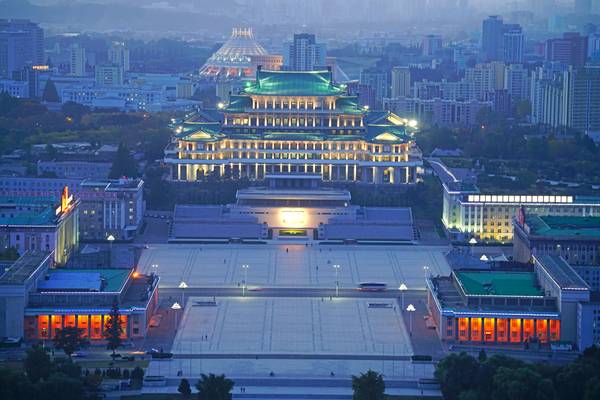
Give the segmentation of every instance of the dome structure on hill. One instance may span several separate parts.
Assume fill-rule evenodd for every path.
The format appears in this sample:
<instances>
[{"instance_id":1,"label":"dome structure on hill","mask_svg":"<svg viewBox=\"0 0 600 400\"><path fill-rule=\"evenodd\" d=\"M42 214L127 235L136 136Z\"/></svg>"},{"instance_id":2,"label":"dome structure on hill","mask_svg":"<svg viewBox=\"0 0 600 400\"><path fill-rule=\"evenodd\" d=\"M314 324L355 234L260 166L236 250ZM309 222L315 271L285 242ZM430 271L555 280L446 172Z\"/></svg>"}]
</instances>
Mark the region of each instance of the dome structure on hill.
<instances>
[{"instance_id":1,"label":"dome structure on hill","mask_svg":"<svg viewBox=\"0 0 600 400\"><path fill-rule=\"evenodd\" d=\"M230 79L248 77L255 77L256 68L259 64L268 69L279 70L283 61L282 56L276 55L269 55L266 49L255 40L253 32L251 28L234 28L230 37L217 52L212 55L200 69L200 75L208 78L221 79Z\"/></svg>"}]
</instances>

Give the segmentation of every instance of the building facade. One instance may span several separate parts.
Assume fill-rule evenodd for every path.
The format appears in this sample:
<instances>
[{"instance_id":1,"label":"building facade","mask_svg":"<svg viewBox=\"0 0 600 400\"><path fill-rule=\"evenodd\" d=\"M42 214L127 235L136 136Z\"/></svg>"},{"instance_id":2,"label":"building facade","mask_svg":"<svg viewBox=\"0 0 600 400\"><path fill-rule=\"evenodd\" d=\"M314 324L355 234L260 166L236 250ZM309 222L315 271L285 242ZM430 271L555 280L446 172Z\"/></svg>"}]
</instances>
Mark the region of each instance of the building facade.
<instances>
[{"instance_id":1,"label":"building facade","mask_svg":"<svg viewBox=\"0 0 600 400\"><path fill-rule=\"evenodd\" d=\"M59 203L51 197L26 197L6 196L0 197L0 245L2 249L13 248L21 255L28 251L40 251L53 252L55 264L61 265L65 264L72 253L79 247L79 199L74 199L65 186Z\"/></svg>"},{"instance_id":2,"label":"building facade","mask_svg":"<svg viewBox=\"0 0 600 400\"><path fill-rule=\"evenodd\" d=\"M600 217L550 216L542 216L527 214L522 210L518 216L514 218L513 259L519 262L528 263L534 256L547 255L554 255L563 257L571 266L590 265L600 265Z\"/></svg>"},{"instance_id":3,"label":"building facade","mask_svg":"<svg viewBox=\"0 0 600 400\"><path fill-rule=\"evenodd\" d=\"M154 276L143 276L131 269L50 269L52 254L42 252L30 252L25 254L10 267L0 278L0 297L6 300L0 303L0 336L22 337L28 340L51 340L56 334L57 330L67 327L75 327L82 330L82 336L92 340L102 340L115 298L119 307L120 323L123 329L122 339L146 337L147 328L158 303L158 278Z\"/></svg>"},{"instance_id":4,"label":"building facade","mask_svg":"<svg viewBox=\"0 0 600 400\"><path fill-rule=\"evenodd\" d=\"M381 184L410 184L418 181L418 170L422 164L422 156L413 139L416 124L388 112L370 112L358 106L356 97L348 96L344 88L333 84L331 71L292 72L288 71L267 71L259 69L255 83L249 83L239 95L231 96L230 103L219 113L221 121L194 120L198 115L189 120L173 123L175 134L165 152L165 163L171 166L171 179L177 181L196 181L208 174L262 180L266 174L281 173L319 174L325 181L353 181Z\"/></svg>"},{"instance_id":5,"label":"building facade","mask_svg":"<svg viewBox=\"0 0 600 400\"><path fill-rule=\"evenodd\" d=\"M555 257L543 256L536 260L533 271L453 271L449 277L431 277L426 280L428 292L428 308L436 324L436 329L440 338L445 342L484 345L509 345L539 343L543 345L554 342L566 342L581 350L579 338L580 334L577 308L590 302L590 288L563 259Z\"/></svg>"},{"instance_id":6,"label":"building facade","mask_svg":"<svg viewBox=\"0 0 600 400\"><path fill-rule=\"evenodd\" d=\"M0 19L0 79L16 79L15 74L20 74L26 66L38 66L43 65L45 61L44 52L44 30L39 25L28 20L12 19L13 20Z\"/></svg>"},{"instance_id":7,"label":"building facade","mask_svg":"<svg viewBox=\"0 0 600 400\"><path fill-rule=\"evenodd\" d=\"M80 186L80 196L81 200L80 213L80 232L82 240L104 240L111 235L117 240L132 240L141 227L145 206L143 195L144 180L138 179L121 179L119 180L84 180Z\"/></svg>"}]
</instances>

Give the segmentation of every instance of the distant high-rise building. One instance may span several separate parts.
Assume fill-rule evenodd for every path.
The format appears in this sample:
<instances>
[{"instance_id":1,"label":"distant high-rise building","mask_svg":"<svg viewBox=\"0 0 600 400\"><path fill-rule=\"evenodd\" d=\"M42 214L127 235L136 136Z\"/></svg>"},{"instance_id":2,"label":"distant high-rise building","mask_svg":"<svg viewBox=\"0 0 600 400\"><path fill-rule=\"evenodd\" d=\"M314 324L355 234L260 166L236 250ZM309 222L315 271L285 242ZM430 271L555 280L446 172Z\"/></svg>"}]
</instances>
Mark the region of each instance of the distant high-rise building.
<instances>
[{"instance_id":1,"label":"distant high-rise building","mask_svg":"<svg viewBox=\"0 0 600 400\"><path fill-rule=\"evenodd\" d=\"M596 62L600 61L600 32L596 32L598 33L593 33L589 35L588 40L588 57L592 62Z\"/></svg>"},{"instance_id":2,"label":"distant high-rise building","mask_svg":"<svg viewBox=\"0 0 600 400\"><path fill-rule=\"evenodd\" d=\"M485 61L501 60L503 54L502 51L503 42L504 26L502 18L498 16L491 16L483 21L482 28L482 51Z\"/></svg>"},{"instance_id":3,"label":"distant high-rise building","mask_svg":"<svg viewBox=\"0 0 600 400\"><path fill-rule=\"evenodd\" d=\"M587 45L588 47L588 38L576 32L568 32L563 34L563 38L550 39L546 41L545 57L546 61L558 62L574 66L583 66L586 62L588 54Z\"/></svg>"},{"instance_id":4,"label":"distant high-rise building","mask_svg":"<svg viewBox=\"0 0 600 400\"><path fill-rule=\"evenodd\" d=\"M588 15L591 13L592 9L592 0L575 0L574 3L575 13L578 15Z\"/></svg>"},{"instance_id":5,"label":"distant high-rise building","mask_svg":"<svg viewBox=\"0 0 600 400\"><path fill-rule=\"evenodd\" d=\"M314 34L302 33L300 34L295 34L293 41L289 46L285 61L286 69L300 71L309 71L323 68L326 64L326 56L327 52L325 43L317 43Z\"/></svg>"},{"instance_id":6,"label":"distant high-rise building","mask_svg":"<svg viewBox=\"0 0 600 400\"><path fill-rule=\"evenodd\" d=\"M20 74L25 66L35 66L44 64L44 30L37 25L28 20L12 20L0 19L0 78L9 79L13 79L15 73Z\"/></svg>"},{"instance_id":7,"label":"distant high-rise building","mask_svg":"<svg viewBox=\"0 0 600 400\"><path fill-rule=\"evenodd\" d=\"M112 64L117 65L122 67L124 72L130 71L130 53L128 49L123 42L113 42L111 46L108 50L108 61Z\"/></svg>"},{"instance_id":8,"label":"distant high-rise building","mask_svg":"<svg viewBox=\"0 0 600 400\"><path fill-rule=\"evenodd\" d=\"M442 37L438 35L428 35L423 38L422 43L422 54L429 57L437 54L442 48Z\"/></svg>"},{"instance_id":9,"label":"distant high-rise building","mask_svg":"<svg viewBox=\"0 0 600 400\"><path fill-rule=\"evenodd\" d=\"M524 68L522 64L511 64L506 66L504 77L504 84L513 104L521 100L529 98L529 88L528 71Z\"/></svg>"},{"instance_id":10,"label":"distant high-rise building","mask_svg":"<svg viewBox=\"0 0 600 400\"><path fill-rule=\"evenodd\" d=\"M565 73L564 86L564 101L567 109L565 114L567 127L588 133L595 132L600 132L600 66L586 66L581 68L576 68L572 67Z\"/></svg>"},{"instance_id":11,"label":"distant high-rise building","mask_svg":"<svg viewBox=\"0 0 600 400\"><path fill-rule=\"evenodd\" d=\"M504 74L505 64L502 62L496 61L490 63L478 64L474 67L465 69L465 80L473 83L474 97L479 100L486 100L490 92L504 89Z\"/></svg>"},{"instance_id":12,"label":"distant high-rise building","mask_svg":"<svg viewBox=\"0 0 600 400\"><path fill-rule=\"evenodd\" d=\"M391 74L391 98L406 97L410 96L411 86L411 75L409 67L393 67Z\"/></svg>"},{"instance_id":13,"label":"distant high-rise building","mask_svg":"<svg viewBox=\"0 0 600 400\"><path fill-rule=\"evenodd\" d=\"M124 79L124 71L123 66L115 64L106 64L102 65L97 65L95 68L95 79L96 85L101 87L114 86L122 86Z\"/></svg>"},{"instance_id":14,"label":"distant high-rise building","mask_svg":"<svg viewBox=\"0 0 600 400\"><path fill-rule=\"evenodd\" d=\"M69 74L72 76L77 76L81 77L86 75L86 56L85 49L77 44L75 44L70 47L69 52Z\"/></svg>"},{"instance_id":15,"label":"distant high-rise building","mask_svg":"<svg viewBox=\"0 0 600 400\"><path fill-rule=\"evenodd\" d=\"M523 61L524 37L521 26L517 24L511 24L509 25L505 25L505 31L503 35L503 61L506 63L522 63Z\"/></svg>"},{"instance_id":16,"label":"distant high-rise building","mask_svg":"<svg viewBox=\"0 0 600 400\"><path fill-rule=\"evenodd\" d=\"M388 96L388 75L386 71L382 71L375 68L367 69L361 71L360 76L360 84L369 86L373 91L374 96L374 100L373 104L369 104L369 107L376 109L380 109L383 104L383 99Z\"/></svg>"}]
</instances>

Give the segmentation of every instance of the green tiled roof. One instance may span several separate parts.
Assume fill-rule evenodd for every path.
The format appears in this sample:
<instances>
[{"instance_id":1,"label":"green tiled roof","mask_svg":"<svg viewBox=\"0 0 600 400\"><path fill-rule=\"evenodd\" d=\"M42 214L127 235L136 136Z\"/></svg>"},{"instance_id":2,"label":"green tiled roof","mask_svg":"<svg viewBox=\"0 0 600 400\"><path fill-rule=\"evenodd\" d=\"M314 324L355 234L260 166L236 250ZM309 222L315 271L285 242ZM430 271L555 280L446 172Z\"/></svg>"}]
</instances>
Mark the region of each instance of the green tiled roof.
<instances>
[{"instance_id":1,"label":"green tiled roof","mask_svg":"<svg viewBox=\"0 0 600 400\"><path fill-rule=\"evenodd\" d=\"M9 206L16 205L22 208L31 207L31 210L16 210L12 216L10 210L2 210L0 213L0 225L46 225L53 224L56 218L55 209L55 200L49 197L24 197L0 196L0 206Z\"/></svg>"},{"instance_id":2,"label":"green tiled roof","mask_svg":"<svg viewBox=\"0 0 600 400\"><path fill-rule=\"evenodd\" d=\"M328 96L343 95L343 90L339 87L332 84L332 71L275 71L259 70L257 73L257 78L254 84L251 84L244 89L242 93L261 95L290 96Z\"/></svg>"},{"instance_id":3,"label":"green tiled roof","mask_svg":"<svg viewBox=\"0 0 600 400\"><path fill-rule=\"evenodd\" d=\"M456 278L463 289L466 295L479 296L544 296L542 290L536 286L536 278L534 273L526 272L502 272L498 271L490 272L462 272L455 272Z\"/></svg>"},{"instance_id":4,"label":"green tiled roof","mask_svg":"<svg viewBox=\"0 0 600 400\"><path fill-rule=\"evenodd\" d=\"M532 235L543 236L552 236L587 237L600 238L600 217L559 216L548 216L526 215L526 223L529 228Z\"/></svg>"},{"instance_id":5,"label":"green tiled roof","mask_svg":"<svg viewBox=\"0 0 600 400\"><path fill-rule=\"evenodd\" d=\"M105 279L106 287L102 290L105 292L116 292L120 290L129 275L130 269L70 269L60 268L62 269L48 269L48 275L58 271L60 274L73 273L73 279L78 279L78 274L99 273L101 278Z\"/></svg>"},{"instance_id":6,"label":"green tiled roof","mask_svg":"<svg viewBox=\"0 0 600 400\"><path fill-rule=\"evenodd\" d=\"M247 108L252 108L252 101L251 97L242 95L230 95L230 101L225 111L232 112L243 112Z\"/></svg>"}]
</instances>

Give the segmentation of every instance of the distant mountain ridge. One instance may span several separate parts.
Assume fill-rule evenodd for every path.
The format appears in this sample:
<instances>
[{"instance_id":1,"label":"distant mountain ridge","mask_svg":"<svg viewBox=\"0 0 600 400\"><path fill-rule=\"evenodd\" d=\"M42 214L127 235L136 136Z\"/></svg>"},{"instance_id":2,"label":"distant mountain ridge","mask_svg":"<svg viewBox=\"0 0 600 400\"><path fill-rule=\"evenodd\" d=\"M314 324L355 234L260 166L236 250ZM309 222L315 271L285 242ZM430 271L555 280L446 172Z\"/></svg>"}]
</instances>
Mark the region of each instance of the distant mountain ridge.
<instances>
[{"instance_id":1,"label":"distant mountain ridge","mask_svg":"<svg viewBox=\"0 0 600 400\"><path fill-rule=\"evenodd\" d=\"M62 24L88 30L147 30L199 32L209 30L227 31L232 27L241 23L223 15L212 15L208 13L149 8L127 5L89 3L75 2L67 2L43 6L32 4L26 0L0 0L0 18L27 18L39 23L54 24Z\"/></svg>"}]
</instances>

